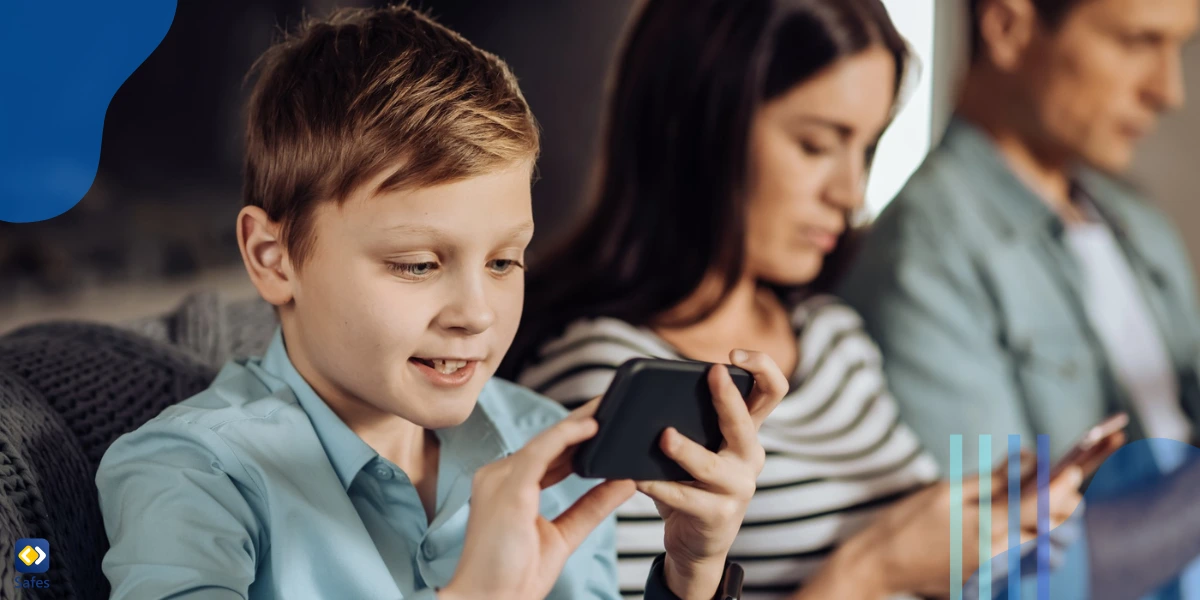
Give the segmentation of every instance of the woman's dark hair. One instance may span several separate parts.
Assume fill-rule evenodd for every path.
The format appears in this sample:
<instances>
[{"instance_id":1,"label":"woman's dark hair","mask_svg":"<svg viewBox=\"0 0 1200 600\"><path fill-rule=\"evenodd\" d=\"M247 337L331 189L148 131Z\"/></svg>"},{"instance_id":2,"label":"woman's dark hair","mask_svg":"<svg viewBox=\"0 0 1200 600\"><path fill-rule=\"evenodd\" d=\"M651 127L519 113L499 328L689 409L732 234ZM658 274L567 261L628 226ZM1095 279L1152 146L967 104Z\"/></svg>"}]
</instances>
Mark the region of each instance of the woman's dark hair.
<instances>
[{"instance_id":1,"label":"woman's dark hair","mask_svg":"<svg viewBox=\"0 0 1200 600\"><path fill-rule=\"evenodd\" d=\"M528 279L523 324L499 374L513 378L541 344L578 318L605 316L644 326L691 295L709 272L723 273L726 287L709 308L690 321L697 322L712 313L742 275L745 232L744 190L746 186L750 129L756 109L840 60L877 45L886 48L895 59L896 94L905 73L909 51L879 0L648 0L627 34L625 46L616 63L590 215L566 241L535 260ZM834 254L847 251L843 238ZM824 272L812 286L821 286ZM830 255L827 266L839 259Z\"/></svg>"}]
</instances>

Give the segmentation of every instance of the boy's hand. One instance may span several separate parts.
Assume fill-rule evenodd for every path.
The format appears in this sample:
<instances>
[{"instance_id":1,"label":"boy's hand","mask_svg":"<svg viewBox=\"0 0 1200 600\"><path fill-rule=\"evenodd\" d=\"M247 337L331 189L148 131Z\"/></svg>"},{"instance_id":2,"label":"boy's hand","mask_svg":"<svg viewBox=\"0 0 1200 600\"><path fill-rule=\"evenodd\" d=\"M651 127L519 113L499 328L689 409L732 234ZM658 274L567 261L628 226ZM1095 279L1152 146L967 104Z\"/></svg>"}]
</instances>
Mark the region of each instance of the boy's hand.
<instances>
[{"instance_id":1,"label":"boy's hand","mask_svg":"<svg viewBox=\"0 0 1200 600\"><path fill-rule=\"evenodd\" d=\"M758 429L788 390L788 382L774 362L766 354L736 350L730 354L732 363L751 372L755 380L754 388L748 400L743 399L723 365L713 366L708 378L725 443L716 454L670 428L659 438L662 450L695 478L695 482L640 481L637 488L654 500L665 523L665 546L667 551L664 574L668 587L683 600L710 600L715 594L723 574L727 554L741 526L748 503L756 489L756 481L764 466L765 452L758 440Z\"/></svg>"},{"instance_id":2,"label":"boy's hand","mask_svg":"<svg viewBox=\"0 0 1200 600\"><path fill-rule=\"evenodd\" d=\"M572 447L596 434L598 425L592 417L597 403L592 401L532 440L516 453L483 467L475 473L464 550L452 581L438 593L440 600L495 599L525 600L544 597L549 593L570 555L600 523L636 490L631 481L607 481L595 487L552 522L539 515L540 492L570 475Z\"/></svg>"}]
</instances>

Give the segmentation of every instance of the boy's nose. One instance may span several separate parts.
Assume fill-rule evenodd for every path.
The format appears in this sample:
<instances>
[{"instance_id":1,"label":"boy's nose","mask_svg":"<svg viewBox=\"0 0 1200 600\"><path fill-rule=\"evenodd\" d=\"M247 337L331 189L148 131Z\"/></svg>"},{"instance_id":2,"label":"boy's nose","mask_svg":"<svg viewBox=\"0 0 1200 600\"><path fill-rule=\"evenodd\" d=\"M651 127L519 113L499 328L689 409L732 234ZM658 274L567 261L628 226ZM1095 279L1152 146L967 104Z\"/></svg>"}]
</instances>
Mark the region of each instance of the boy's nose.
<instances>
[{"instance_id":1,"label":"boy's nose","mask_svg":"<svg viewBox=\"0 0 1200 600\"><path fill-rule=\"evenodd\" d=\"M481 283L471 282L460 286L443 310L439 318L439 324L446 329L460 330L468 334L477 334L487 330L492 326L495 320L495 314L488 302Z\"/></svg>"}]
</instances>

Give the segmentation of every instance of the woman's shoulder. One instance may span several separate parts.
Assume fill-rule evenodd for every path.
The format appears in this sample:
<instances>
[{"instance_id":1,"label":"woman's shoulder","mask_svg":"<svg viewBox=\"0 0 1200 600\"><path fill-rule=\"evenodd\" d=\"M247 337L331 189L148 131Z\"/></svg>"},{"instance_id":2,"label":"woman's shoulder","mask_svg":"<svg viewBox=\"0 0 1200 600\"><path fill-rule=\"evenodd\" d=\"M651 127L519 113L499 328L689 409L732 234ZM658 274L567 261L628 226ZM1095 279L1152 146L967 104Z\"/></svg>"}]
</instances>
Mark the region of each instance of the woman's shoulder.
<instances>
[{"instance_id":1,"label":"woman's shoulder","mask_svg":"<svg viewBox=\"0 0 1200 600\"><path fill-rule=\"evenodd\" d=\"M802 332L816 325L822 326L829 325L852 326L863 327L863 322L861 316L853 307L837 296L824 294L806 297L792 306L792 321L797 330Z\"/></svg>"},{"instance_id":2,"label":"woman's shoulder","mask_svg":"<svg viewBox=\"0 0 1200 600\"><path fill-rule=\"evenodd\" d=\"M836 296L822 295L808 298L794 305L792 316L793 325L796 331L801 360L797 367L797 375L804 377L823 365L840 364L846 367L860 363L879 364L880 358L878 347L865 330L864 322L856 310Z\"/></svg>"}]
</instances>

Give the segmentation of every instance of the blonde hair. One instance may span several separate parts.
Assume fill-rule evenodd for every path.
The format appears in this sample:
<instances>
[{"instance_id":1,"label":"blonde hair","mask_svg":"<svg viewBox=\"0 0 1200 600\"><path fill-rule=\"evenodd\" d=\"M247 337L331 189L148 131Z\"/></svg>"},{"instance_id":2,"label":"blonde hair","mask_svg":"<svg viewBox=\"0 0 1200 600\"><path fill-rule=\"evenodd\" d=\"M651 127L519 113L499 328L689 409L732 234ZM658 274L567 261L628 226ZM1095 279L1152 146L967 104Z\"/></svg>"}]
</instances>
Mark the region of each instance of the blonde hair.
<instances>
[{"instance_id":1,"label":"blonde hair","mask_svg":"<svg viewBox=\"0 0 1200 600\"><path fill-rule=\"evenodd\" d=\"M310 19L263 54L250 71L259 73L248 105L243 203L262 208L273 221L278 222L292 263L298 267L312 248L310 217L315 206L323 202L342 202L358 187L389 169L395 169L373 193L429 186L475 176L537 155L540 141L536 122L507 64L420 12L403 4L374 9L341 9L322 19Z\"/></svg>"}]
</instances>

